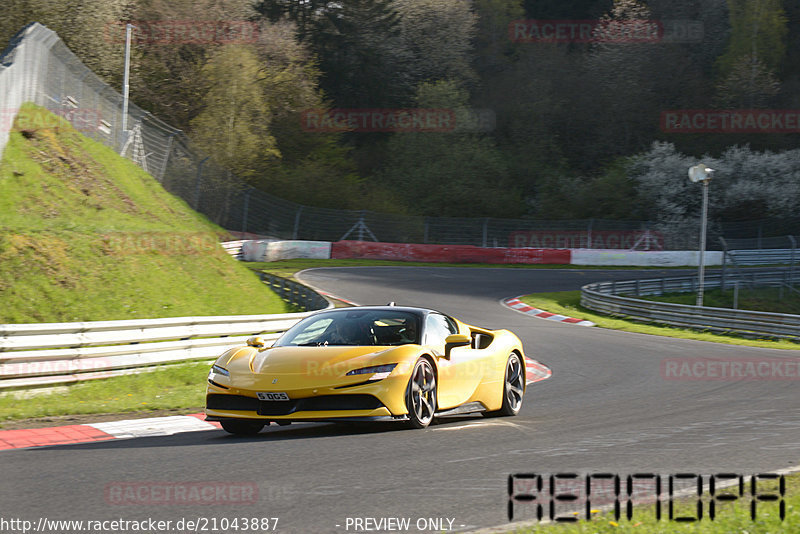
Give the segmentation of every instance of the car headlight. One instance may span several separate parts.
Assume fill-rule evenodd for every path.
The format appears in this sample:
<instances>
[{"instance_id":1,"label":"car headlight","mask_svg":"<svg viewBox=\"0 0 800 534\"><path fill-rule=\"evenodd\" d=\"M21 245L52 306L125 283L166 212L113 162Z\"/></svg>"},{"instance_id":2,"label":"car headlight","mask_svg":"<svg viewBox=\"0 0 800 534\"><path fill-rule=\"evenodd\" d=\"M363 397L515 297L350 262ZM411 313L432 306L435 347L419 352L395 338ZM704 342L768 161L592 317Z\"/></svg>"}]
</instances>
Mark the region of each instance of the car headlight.
<instances>
[{"instance_id":1,"label":"car headlight","mask_svg":"<svg viewBox=\"0 0 800 534\"><path fill-rule=\"evenodd\" d=\"M369 377L369 381L376 380L380 380L388 377L397 364L393 363L394 364L387 364L356 369L350 371L345 375L347 376L371 374L374 376Z\"/></svg>"},{"instance_id":2,"label":"car headlight","mask_svg":"<svg viewBox=\"0 0 800 534\"><path fill-rule=\"evenodd\" d=\"M229 378L230 376L229 371L217 365L213 365L209 372L208 377L209 380L213 380L214 378L223 377Z\"/></svg>"}]
</instances>

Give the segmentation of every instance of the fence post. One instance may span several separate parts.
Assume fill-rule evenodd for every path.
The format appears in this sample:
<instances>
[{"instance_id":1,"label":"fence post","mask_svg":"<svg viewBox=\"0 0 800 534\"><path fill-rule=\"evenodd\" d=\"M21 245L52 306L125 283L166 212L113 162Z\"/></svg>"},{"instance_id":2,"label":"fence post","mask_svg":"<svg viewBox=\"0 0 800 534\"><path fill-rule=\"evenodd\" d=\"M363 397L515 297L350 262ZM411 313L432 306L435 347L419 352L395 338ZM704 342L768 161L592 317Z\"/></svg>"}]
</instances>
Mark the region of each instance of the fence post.
<instances>
[{"instance_id":1,"label":"fence post","mask_svg":"<svg viewBox=\"0 0 800 534\"><path fill-rule=\"evenodd\" d=\"M163 182L163 180L166 170L168 162L171 152L171 148L174 136L181 130L177 130L170 133L168 139L167 148L162 167L159 173L156 177L159 182Z\"/></svg>"},{"instance_id":2,"label":"fence post","mask_svg":"<svg viewBox=\"0 0 800 534\"><path fill-rule=\"evenodd\" d=\"M591 218L588 223L587 234L587 249L592 249L592 240L593 222L593 218Z\"/></svg>"},{"instance_id":3,"label":"fence post","mask_svg":"<svg viewBox=\"0 0 800 534\"><path fill-rule=\"evenodd\" d=\"M247 229L247 220L248 216L249 204L250 195L254 188L248 188L245 192L244 203L243 207L242 228L242 233L246 233Z\"/></svg>"},{"instance_id":4,"label":"fence post","mask_svg":"<svg viewBox=\"0 0 800 534\"><path fill-rule=\"evenodd\" d=\"M299 235L299 228L301 215L303 211L304 206L300 205L298 209L295 216L294 226L293 233L293 240L297 240Z\"/></svg>"},{"instance_id":5,"label":"fence post","mask_svg":"<svg viewBox=\"0 0 800 534\"><path fill-rule=\"evenodd\" d=\"M723 258L721 274L721 293L724 293L726 285L726 267L728 256L728 249L726 240L722 237L718 237L723 247Z\"/></svg>"},{"instance_id":6,"label":"fence post","mask_svg":"<svg viewBox=\"0 0 800 534\"><path fill-rule=\"evenodd\" d=\"M483 224L482 241L482 247L486 249L488 242L488 226L489 218L487 217L488 218L484 218Z\"/></svg>"},{"instance_id":7,"label":"fence post","mask_svg":"<svg viewBox=\"0 0 800 534\"><path fill-rule=\"evenodd\" d=\"M789 283L792 288L794 281L793 283L794 275L793 277L794 269L795 258L796 246L796 241L794 236L790 235L788 237L791 243L790 269L789 270L790 275L789 278Z\"/></svg>"},{"instance_id":8,"label":"fence post","mask_svg":"<svg viewBox=\"0 0 800 534\"><path fill-rule=\"evenodd\" d=\"M200 184L202 173L203 166L210 157L206 157L202 159L198 165L198 169L196 177L195 191L194 200L194 210L199 211L200 188Z\"/></svg>"}]
</instances>

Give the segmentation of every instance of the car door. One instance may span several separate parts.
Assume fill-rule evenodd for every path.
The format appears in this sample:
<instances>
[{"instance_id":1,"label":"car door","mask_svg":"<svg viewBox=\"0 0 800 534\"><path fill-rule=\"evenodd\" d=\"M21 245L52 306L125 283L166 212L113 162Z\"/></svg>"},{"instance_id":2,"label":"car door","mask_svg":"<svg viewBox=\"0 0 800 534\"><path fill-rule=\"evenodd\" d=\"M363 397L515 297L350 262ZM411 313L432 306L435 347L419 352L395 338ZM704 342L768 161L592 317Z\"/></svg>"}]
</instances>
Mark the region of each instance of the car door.
<instances>
[{"instance_id":1,"label":"car door","mask_svg":"<svg viewBox=\"0 0 800 534\"><path fill-rule=\"evenodd\" d=\"M481 381L483 375L481 361L483 356L480 351L467 347L456 348L451 351L450 360L444 357L445 338L450 335L458 332L458 327L452 319L440 313L431 313L426 316L423 344L429 346L437 359L438 371L438 405L440 409L448 409L462 404L468 400Z\"/></svg>"}]
</instances>

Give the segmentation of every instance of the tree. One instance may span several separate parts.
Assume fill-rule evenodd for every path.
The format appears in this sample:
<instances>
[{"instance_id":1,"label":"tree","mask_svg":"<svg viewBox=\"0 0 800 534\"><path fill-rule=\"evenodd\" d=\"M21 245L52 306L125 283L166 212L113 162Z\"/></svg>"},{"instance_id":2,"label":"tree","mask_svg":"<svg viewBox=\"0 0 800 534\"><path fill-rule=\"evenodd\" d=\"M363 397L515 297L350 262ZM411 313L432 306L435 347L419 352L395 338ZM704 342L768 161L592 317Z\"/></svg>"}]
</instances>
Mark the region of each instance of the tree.
<instances>
[{"instance_id":1,"label":"tree","mask_svg":"<svg viewBox=\"0 0 800 534\"><path fill-rule=\"evenodd\" d=\"M135 10L131 17L138 25L132 50L131 85L131 99L166 122L182 130L189 130L191 122L203 108L203 85L196 83L204 77L201 72L211 54L220 47L231 44L213 34L203 34L200 39L191 38L209 23L231 24L243 30L241 37L232 44L253 44L258 33L246 25L254 13L247 0L137 0ZM184 34L167 32L172 27L185 30Z\"/></svg>"},{"instance_id":2,"label":"tree","mask_svg":"<svg viewBox=\"0 0 800 534\"><path fill-rule=\"evenodd\" d=\"M624 32L638 24L652 28L650 11L645 4L636 0L615 0L611 11L603 17L594 36L597 40L586 59L584 91L579 97L577 108L583 116L586 129L581 146L575 147L580 158L589 169L597 167L599 163L621 156L629 155L645 149L650 141L658 134L658 118L665 105L675 106L686 91L686 87L696 76L696 72L681 72L685 67L690 65L679 46L660 43L657 33L652 33L640 43L634 35L629 39Z\"/></svg>"},{"instance_id":3,"label":"tree","mask_svg":"<svg viewBox=\"0 0 800 534\"><path fill-rule=\"evenodd\" d=\"M392 0L343 0L336 2L303 2L301 7L287 0L263 0L254 7L262 17L272 21L287 18L297 24L299 40L307 44L318 59L321 72L320 87L337 108L370 108L403 106L413 95L413 81L408 71L410 55L401 38L399 27L399 16Z\"/></svg>"},{"instance_id":4,"label":"tree","mask_svg":"<svg viewBox=\"0 0 800 534\"><path fill-rule=\"evenodd\" d=\"M451 132L395 132L388 143L388 159L376 179L379 184L394 193L397 203L420 215L472 217L484 216L509 217L522 213L521 197L509 179L507 169L502 156L490 138L482 134L455 131ZM418 89L416 105L422 108L453 109L464 108L467 104L467 93L454 82L423 83Z\"/></svg>"},{"instance_id":5,"label":"tree","mask_svg":"<svg viewBox=\"0 0 800 534\"><path fill-rule=\"evenodd\" d=\"M734 69L741 58L747 56L757 57L768 71L777 72L785 56L787 32L787 20L780 0L728 0L731 32L726 52L718 59L719 74L723 79Z\"/></svg>"},{"instance_id":6,"label":"tree","mask_svg":"<svg viewBox=\"0 0 800 534\"><path fill-rule=\"evenodd\" d=\"M470 66L472 42L476 35L476 16L471 10L471 2L467 0L396 0L396 8L399 15L399 34L410 55L411 69L411 83L416 85L424 81L433 81L446 79L474 83L475 74Z\"/></svg>"},{"instance_id":7,"label":"tree","mask_svg":"<svg viewBox=\"0 0 800 534\"><path fill-rule=\"evenodd\" d=\"M269 131L270 121L270 110L261 85L263 74L257 57L250 47L243 45L229 45L221 48L213 54L202 70L203 81L207 88L203 100L204 109L191 122L193 140L220 165L245 179L255 176L266 160L279 157L274 138Z\"/></svg>"},{"instance_id":8,"label":"tree","mask_svg":"<svg viewBox=\"0 0 800 534\"><path fill-rule=\"evenodd\" d=\"M717 100L720 106L731 108L758 108L766 106L772 98L780 92L781 84L775 76L757 56L745 55L736 62L728 75L717 87Z\"/></svg>"},{"instance_id":9,"label":"tree","mask_svg":"<svg viewBox=\"0 0 800 534\"><path fill-rule=\"evenodd\" d=\"M800 209L800 150L792 150L779 153L753 151L747 146L731 146L718 157L706 156L699 158L680 154L671 143L653 143L650 150L632 158L628 174L638 185L639 196L649 208L648 219L665 222L688 223L691 228L699 216L700 196L697 184L690 183L687 176L688 169L700 161L716 170L709 189L709 218L719 220L751 220L764 217L793 217Z\"/></svg>"},{"instance_id":10,"label":"tree","mask_svg":"<svg viewBox=\"0 0 800 534\"><path fill-rule=\"evenodd\" d=\"M107 82L118 86L121 84L124 53L124 48L121 42L112 38L113 22L130 16L134 0L74 0L68 3L51 0L6 0L2 7L3 15L0 19L0 49L4 48L13 36L29 23L38 22L55 31L65 43L81 60L90 69Z\"/></svg>"}]
</instances>

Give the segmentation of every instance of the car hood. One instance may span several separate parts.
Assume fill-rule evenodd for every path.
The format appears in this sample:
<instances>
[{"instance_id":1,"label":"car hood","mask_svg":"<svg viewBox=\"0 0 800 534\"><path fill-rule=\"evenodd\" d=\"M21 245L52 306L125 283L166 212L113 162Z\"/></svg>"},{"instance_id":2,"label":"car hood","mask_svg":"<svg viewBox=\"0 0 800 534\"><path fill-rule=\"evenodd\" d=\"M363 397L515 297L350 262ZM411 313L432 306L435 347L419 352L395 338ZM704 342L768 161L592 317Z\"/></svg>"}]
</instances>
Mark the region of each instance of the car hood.
<instances>
[{"instance_id":1,"label":"car hood","mask_svg":"<svg viewBox=\"0 0 800 534\"><path fill-rule=\"evenodd\" d=\"M367 367L394 363L398 364L393 374L403 374L409 372L420 351L420 345L404 345L389 347L362 346L286 347L275 347L259 351L251 347L242 347L229 351L216 362L230 372L230 386L245 389L264 386L266 379L272 385L274 378L283 377L280 384L290 384L294 387L336 385L354 383L365 380L365 375L356 375L346 376L348 371Z\"/></svg>"},{"instance_id":2,"label":"car hood","mask_svg":"<svg viewBox=\"0 0 800 534\"><path fill-rule=\"evenodd\" d=\"M367 365L378 365L384 362L372 363L383 355L394 352L397 347L350 346L294 347L273 347L256 354L249 360L248 365L250 371L257 374L288 374L297 373L304 374L327 369L338 374L344 375L349 371Z\"/></svg>"}]
</instances>

